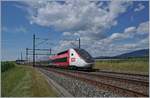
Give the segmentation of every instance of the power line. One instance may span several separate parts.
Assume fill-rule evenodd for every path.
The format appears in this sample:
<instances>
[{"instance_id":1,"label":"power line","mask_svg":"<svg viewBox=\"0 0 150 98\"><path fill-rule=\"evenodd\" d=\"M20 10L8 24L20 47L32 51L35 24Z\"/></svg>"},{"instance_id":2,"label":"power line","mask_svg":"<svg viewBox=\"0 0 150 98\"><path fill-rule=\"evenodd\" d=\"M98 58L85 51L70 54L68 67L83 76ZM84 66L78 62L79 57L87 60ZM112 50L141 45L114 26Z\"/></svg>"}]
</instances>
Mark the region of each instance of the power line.
<instances>
[{"instance_id":1,"label":"power line","mask_svg":"<svg viewBox=\"0 0 150 98\"><path fill-rule=\"evenodd\" d=\"M50 39L46 39L36 38L35 34L33 34L33 48L32 49L28 48L26 48L26 60L28 61L29 60L28 57L30 55L34 56L33 57L32 58L33 64L32 64L34 68L36 61L36 57L35 56L40 55L52 55L52 51L50 47L50 49L37 49L36 46L40 45L47 41L48 40ZM50 52L48 54L44 53L46 54L40 53L36 53L36 51L46 51ZM44 41L37 43L39 44L36 44L36 40L42 40ZM32 51L32 53L28 53L31 51ZM54 54L53 53L53 55L54 55Z\"/></svg>"},{"instance_id":2,"label":"power line","mask_svg":"<svg viewBox=\"0 0 150 98\"><path fill-rule=\"evenodd\" d=\"M49 49L35 49L36 50L47 51L51 49ZM28 50L33 50L33 49L29 49L28 47Z\"/></svg>"},{"instance_id":3,"label":"power line","mask_svg":"<svg viewBox=\"0 0 150 98\"><path fill-rule=\"evenodd\" d=\"M71 39L61 39L64 41L78 41L78 47L80 50L81 46L81 41L80 36L77 40ZM73 43L70 44L75 45Z\"/></svg>"},{"instance_id":4,"label":"power line","mask_svg":"<svg viewBox=\"0 0 150 98\"><path fill-rule=\"evenodd\" d=\"M40 45L49 40L47 39L45 39L45 40L35 45L36 46Z\"/></svg>"}]
</instances>

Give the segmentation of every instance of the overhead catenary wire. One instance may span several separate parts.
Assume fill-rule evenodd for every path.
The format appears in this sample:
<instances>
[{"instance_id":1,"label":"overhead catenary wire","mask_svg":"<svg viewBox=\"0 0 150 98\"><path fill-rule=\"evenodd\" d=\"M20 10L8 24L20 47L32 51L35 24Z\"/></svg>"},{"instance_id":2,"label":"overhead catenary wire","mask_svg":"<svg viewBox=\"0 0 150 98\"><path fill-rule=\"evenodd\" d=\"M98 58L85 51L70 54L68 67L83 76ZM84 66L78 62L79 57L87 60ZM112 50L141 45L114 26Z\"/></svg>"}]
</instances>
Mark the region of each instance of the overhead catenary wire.
<instances>
[{"instance_id":1,"label":"overhead catenary wire","mask_svg":"<svg viewBox=\"0 0 150 98\"><path fill-rule=\"evenodd\" d=\"M37 49L36 47L48 41L50 39L46 39L36 38L35 34L33 34L33 48L32 49L28 48L26 48L26 59L28 63L29 57L27 56L32 55L32 60L33 64L32 64L34 68L36 61L37 55L52 55L52 49L51 48L47 49ZM38 53L35 51L46 51L49 53ZM40 42L36 44L36 40L44 40Z\"/></svg>"}]
</instances>

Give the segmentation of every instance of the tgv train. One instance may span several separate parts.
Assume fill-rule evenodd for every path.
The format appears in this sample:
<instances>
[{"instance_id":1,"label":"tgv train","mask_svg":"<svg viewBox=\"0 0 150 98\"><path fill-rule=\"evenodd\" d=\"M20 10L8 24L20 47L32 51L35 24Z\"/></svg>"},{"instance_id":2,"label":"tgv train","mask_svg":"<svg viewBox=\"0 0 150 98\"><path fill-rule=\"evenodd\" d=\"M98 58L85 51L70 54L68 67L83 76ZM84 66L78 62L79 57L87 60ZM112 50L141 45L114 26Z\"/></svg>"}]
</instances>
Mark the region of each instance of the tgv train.
<instances>
[{"instance_id":1,"label":"tgv train","mask_svg":"<svg viewBox=\"0 0 150 98\"><path fill-rule=\"evenodd\" d=\"M65 51L61 52L54 56L49 57L50 60L52 64L53 65L57 67L67 68L76 69L92 69L92 67L94 64L94 60L90 54L86 51L83 49L76 49L70 48L72 49L69 49Z\"/></svg>"}]
</instances>

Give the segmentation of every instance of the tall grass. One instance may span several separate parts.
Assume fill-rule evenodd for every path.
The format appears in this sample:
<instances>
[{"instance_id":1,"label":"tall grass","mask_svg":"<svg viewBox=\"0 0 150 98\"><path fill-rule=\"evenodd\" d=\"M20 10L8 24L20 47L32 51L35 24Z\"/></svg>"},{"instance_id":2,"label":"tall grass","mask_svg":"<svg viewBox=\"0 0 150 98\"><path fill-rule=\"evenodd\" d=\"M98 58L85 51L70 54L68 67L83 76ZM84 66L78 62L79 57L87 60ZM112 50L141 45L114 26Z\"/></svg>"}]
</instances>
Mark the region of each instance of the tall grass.
<instances>
[{"instance_id":1,"label":"tall grass","mask_svg":"<svg viewBox=\"0 0 150 98\"><path fill-rule=\"evenodd\" d=\"M4 72L14 67L15 67L15 63L14 62L10 62L6 61L5 62L1 62L1 72Z\"/></svg>"},{"instance_id":2,"label":"tall grass","mask_svg":"<svg viewBox=\"0 0 150 98\"><path fill-rule=\"evenodd\" d=\"M49 85L47 81L39 71L35 68L28 66L16 66L10 70L6 71L1 74L1 92L2 97L57 97L57 94Z\"/></svg>"}]
</instances>

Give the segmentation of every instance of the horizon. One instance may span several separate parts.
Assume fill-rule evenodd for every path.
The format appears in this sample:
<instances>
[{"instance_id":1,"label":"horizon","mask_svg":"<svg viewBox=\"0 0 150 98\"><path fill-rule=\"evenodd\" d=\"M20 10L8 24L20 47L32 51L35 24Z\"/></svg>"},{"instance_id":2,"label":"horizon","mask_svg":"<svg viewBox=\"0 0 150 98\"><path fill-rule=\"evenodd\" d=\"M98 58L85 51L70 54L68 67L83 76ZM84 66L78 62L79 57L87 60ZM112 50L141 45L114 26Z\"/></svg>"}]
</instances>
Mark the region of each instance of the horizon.
<instances>
[{"instance_id":1,"label":"horizon","mask_svg":"<svg viewBox=\"0 0 150 98\"><path fill-rule=\"evenodd\" d=\"M124 54L126 54L126 53L122 53L122 54L120 54L112 56L98 56L92 58L103 57L113 57L118 56ZM149 48L145 49L135 50L134 51L128 52L127 53L132 53L133 52L143 50L149 50ZM14 60L4 60L5 61L16 61ZM22 60L19 58L17 59L15 60ZM24 60L26 59L21 59ZM149 55L148 56L149 58ZM31 61L32 61L32 60L31 59ZM2 60L2 61L3 61L3 60Z\"/></svg>"}]
</instances>

